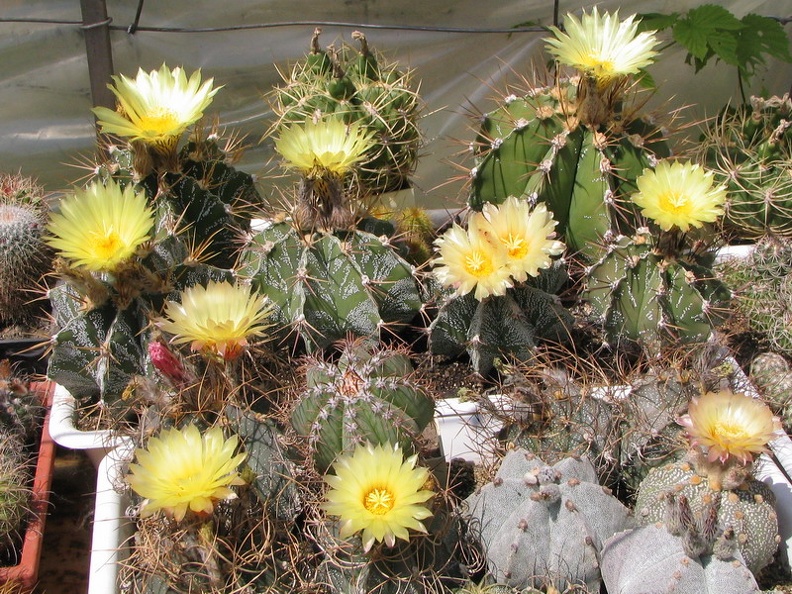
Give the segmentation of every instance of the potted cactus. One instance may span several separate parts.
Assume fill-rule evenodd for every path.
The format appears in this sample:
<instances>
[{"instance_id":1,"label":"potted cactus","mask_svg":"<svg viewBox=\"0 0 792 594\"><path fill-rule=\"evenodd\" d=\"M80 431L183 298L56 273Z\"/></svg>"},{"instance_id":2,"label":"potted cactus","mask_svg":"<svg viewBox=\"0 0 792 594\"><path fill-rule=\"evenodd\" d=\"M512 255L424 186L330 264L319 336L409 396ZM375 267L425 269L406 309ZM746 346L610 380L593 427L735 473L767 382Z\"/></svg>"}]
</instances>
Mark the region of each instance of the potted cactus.
<instances>
[{"instance_id":1,"label":"potted cactus","mask_svg":"<svg viewBox=\"0 0 792 594\"><path fill-rule=\"evenodd\" d=\"M13 368L8 360L3 360L0 365L0 487L0 586L15 587L19 593L32 592L37 582L40 557L42 553L43 536L48 510L49 494L55 456L55 445L48 433L47 417L54 387L53 382L31 382L24 372Z\"/></svg>"}]
</instances>

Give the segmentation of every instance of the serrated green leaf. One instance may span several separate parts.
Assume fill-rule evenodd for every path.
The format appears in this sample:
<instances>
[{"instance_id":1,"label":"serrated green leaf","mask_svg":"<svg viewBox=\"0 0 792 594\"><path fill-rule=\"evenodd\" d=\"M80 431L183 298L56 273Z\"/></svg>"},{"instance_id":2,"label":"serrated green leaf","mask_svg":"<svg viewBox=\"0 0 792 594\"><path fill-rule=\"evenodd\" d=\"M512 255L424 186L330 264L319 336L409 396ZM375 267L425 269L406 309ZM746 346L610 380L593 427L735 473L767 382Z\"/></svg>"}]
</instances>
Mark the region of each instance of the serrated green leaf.
<instances>
[{"instance_id":1,"label":"serrated green leaf","mask_svg":"<svg viewBox=\"0 0 792 594\"><path fill-rule=\"evenodd\" d=\"M676 12L670 14L654 13L648 13L638 14L639 21L637 23L637 28L638 32L651 31L661 31L675 26L680 18L680 14Z\"/></svg>"},{"instance_id":2,"label":"serrated green leaf","mask_svg":"<svg viewBox=\"0 0 792 594\"><path fill-rule=\"evenodd\" d=\"M744 26L739 34L736 52L736 59L744 76L749 77L755 72L757 68L766 64L765 54L788 63L792 61L789 44L789 39L781 23L774 19L751 13L742 18L742 22Z\"/></svg>"},{"instance_id":3,"label":"serrated green leaf","mask_svg":"<svg viewBox=\"0 0 792 594\"><path fill-rule=\"evenodd\" d=\"M736 58L737 32L744 26L736 17L723 7L715 5L707 4L690 10L684 18L679 19L673 30L673 38L686 49L693 58L706 62L707 54L711 51L728 63L733 63Z\"/></svg>"}]
</instances>

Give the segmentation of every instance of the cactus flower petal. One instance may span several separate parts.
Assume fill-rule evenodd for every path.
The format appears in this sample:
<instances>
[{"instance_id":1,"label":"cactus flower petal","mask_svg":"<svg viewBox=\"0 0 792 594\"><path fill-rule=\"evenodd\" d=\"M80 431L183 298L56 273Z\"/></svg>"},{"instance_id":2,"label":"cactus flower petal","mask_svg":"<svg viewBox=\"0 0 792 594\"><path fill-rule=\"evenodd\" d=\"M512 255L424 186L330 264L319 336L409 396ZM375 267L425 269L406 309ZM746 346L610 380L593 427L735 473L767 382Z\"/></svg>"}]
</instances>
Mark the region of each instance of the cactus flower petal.
<instances>
[{"instance_id":1,"label":"cactus flower petal","mask_svg":"<svg viewBox=\"0 0 792 594\"><path fill-rule=\"evenodd\" d=\"M229 360L236 359L248 345L248 337L261 336L270 325L265 321L270 314L273 306L266 297L252 293L248 287L224 282L211 282L205 287L199 285L187 288L181 293L181 303L170 301L165 305L164 319L158 320L157 325L163 330L174 335L171 341L175 344L190 343L192 350Z\"/></svg>"},{"instance_id":2,"label":"cactus flower petal","mask_svg":"<svg viewBox=\"0 0 792 594\"><path fill-rule=\"evenodd\" d=\"M361 531L364 551L368 552L375 542L383 542L392 547L396 539L409 540L409 529L425 533L426 529L421 521L431 516L431 511L423 504L433 496L434 492L425 488L430 472L425 468L416 468L417 455L404 459L401 449L388 444L375 446L358 446L353 454L339 458L333 468L336 474L327 474L324 479L330 487L323 509L329 514L340 518L341 536L345 538Z\"/></svg>"},{"instance_id":3,"label":"cactus flower petal","mask_svg":"<svg viewBox=\"0 0 792 594\"><path fill-rule=\"evenodd\" d=\"M120 264L130 258L141 244L148 240L154 223L154 217L143 192L136 192L132 185L122 187L111 179L106 185L94 183L61 201L60 212L53 213L48 227L49 237L46 242L58 251L60 255L76 265L95 272L112 271Z\"/></svg>"},{"instance_id":4,"label":"cactus flower petal","mask_svg":"<svg viewBox=\"0 0 792 594\"><path fill-rule=\"evenodd\" d=\"M439 256L434 261L434 275L444 287L455 287L458 295L464 295L474 290L476 299L480 301L491 295L503 295L513 284L507 264L507 251L501 242L490 241L487 235L494 235L493 231L486 231L481 228L490 225L481 213L475 213L469 221L467 231L456 224L434 243L439 247Z\"/></svg>"},{"instance_id":5,"label":"cactus flower petal","mask_svg":"<svg viewBox=\"0 0 792 594\"><path fill-rule=\"evenodd\" d=\"M583 14L579 20L573 14L567 14L564 20L566 34L555 27L549 27L555 36L545 40L547 49L560 63L574 67L579 71L597 80L598 86L602 88L651 64L657 53L653 48L659 43L653 32L638 32L634 14L623 21L619 21L618 11L611 15L606 12L600 14L595 6L591 14Z\"/></svg>"},{"instance_id":6,"label":"cactus flower petal","mask_svg":"<svg viewBox=\"0 0 792 594\"><path fill-rule=\"evenodd\" d=\"M103 132L141 141L147 144L162 147L165 153L174 147L187 127L199 120L215 94L221 87L213 88L213 78L202 83L200 70L193 73L188 79L183 69L179 67L170 70L164 63L160 69L146 73L140 68L134 80L122 75L112 77L115 84L108 86L118 99L118 107L116 111L103 107L93 108Z\"/></svg>"},{"instance_id":7,"label":"cactus flower petal","mask_svg":"<svg viewBox=\"0 0 792 594\"><path fill-rule=\"evenodd\" d=\"M373 133L367 131L355 124L347 125L337 119L326 119L315 122L310 121L302 125L294 125L283 129L275 143L275 149L285 160L286 167L298 170L306 175L315 175L317 171L329 171L337 175L343 175L364 158L366 152L371 148Z\"/></svg>"},{"instance_id":8,"label":"cactus flower petal","mask_svg":"<svg viewBox=\"0 0 792 594\"><path fill-rule=\"evenodd\" d=\"M245 459L246 453L234 454L238 444L237 436L225 439L221 428L215 426L202 435L194 425L189 425L183 429L172 428L149 440L147 447L136 451L137 463L130 464L130 472L127 479L132 489L145 499L141 511L141 517L149 516L160 510L178 521L182 520L189 510L199 515L212 514L215 501L236 497L230 486L245 484L236 469Z\"/></svg>"},{"instance_id":9,"label":"cactus flower petal","mask_svg":"<svg viewBox=\"0 0 792 594\"><path fill-rule=\"evenodd\" d=\"M705 223L713 222L724 213L723 207L726 197L726 187L722 185L716 186L714 182L713 173L705 170L698 164L661 161L654 170L645 170L636 181L638 192L632 196L633 202L641 208L643 215L653 220L666 232L675 227L686 233L691 227L700 228Z\"/></svg>"},{"instance_id":10,"label":"cactus flower petal","mask_svg":"<svg viewBox=\"0 0 792 594\"><path fill-rule=\"evenodd\" d=\"M744 394L723 391L707 393L690 403L688 413L677 420L686 430L693 445L704 448L710 463L719 460L725 463L730 456L740 460L744 464L750 462L754 455L764 452L768 443L781 428L779 419L773 415L768 406L762 402Z\"/></svg>"}]
</instances>

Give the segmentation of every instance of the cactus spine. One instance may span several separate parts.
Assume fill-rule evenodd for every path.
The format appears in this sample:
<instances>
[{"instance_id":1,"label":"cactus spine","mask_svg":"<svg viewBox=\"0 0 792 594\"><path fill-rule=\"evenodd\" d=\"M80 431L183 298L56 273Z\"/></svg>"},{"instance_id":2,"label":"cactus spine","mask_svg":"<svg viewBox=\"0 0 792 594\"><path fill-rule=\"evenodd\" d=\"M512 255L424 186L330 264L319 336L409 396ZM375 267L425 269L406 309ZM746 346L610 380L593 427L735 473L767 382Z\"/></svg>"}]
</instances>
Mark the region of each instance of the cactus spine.
<instances>
[{"instance_id":1,"label":"cactus spine","mask_svg":"<svg viewBox=\"0 0 792 594\"><path fill-rule=\"evenodd\" d=\"M414 453L416 438L431 420L434 409L432 398L414 381L412 365L405 352L377 346L368 339L344 341L340 346L341 353L336 364L310 356L305 362L307 388L300 398L291 416L292 425L298 434L306 440L315 465L321 472L325 472L339 455L352 452L357 445L368 442L373 445L398 444L405 453Z\"/></svg>"},{"instance_id":2,"label":"cactus spine","mask_svg":"<svg viewBox=\"0 0 792 594\"><path fill-rule=\"evenodd\" d=\"M28 324L38 314L42 312L41 302L36 302L36 293L43 285L45 274L51 270L53 255L52 249L43 241L46 218L42 189L30 178L17 174L1 174L0 182L0 325Z\"/></svg>"},{"instance_id":3,"label":"cactus spine","mask_svg":"<svg viewBox=\"0 0 792 594\"><path fill-rule=\"evenodd\" d=\"M398 65L389 61L370 46L365 36L356 30L351 36L360 44L358 50L344 43L339 47L321 48L318 41L321 30L316 28L312 37L310 51L304 60L297 63L287 75L283 75L285 85L275 90L271 102L273 111L279 117L274 129L330 117L339 119L346 124L358 123L362 128L373 133L376 140L367 152L360 166L356 180L347 180L363 187L351 193L358 195L379 194L407 187L416 164L417 153L422 141L418 123L421 103L410 71L400 72Z\"/></svg>"}]
</instances>

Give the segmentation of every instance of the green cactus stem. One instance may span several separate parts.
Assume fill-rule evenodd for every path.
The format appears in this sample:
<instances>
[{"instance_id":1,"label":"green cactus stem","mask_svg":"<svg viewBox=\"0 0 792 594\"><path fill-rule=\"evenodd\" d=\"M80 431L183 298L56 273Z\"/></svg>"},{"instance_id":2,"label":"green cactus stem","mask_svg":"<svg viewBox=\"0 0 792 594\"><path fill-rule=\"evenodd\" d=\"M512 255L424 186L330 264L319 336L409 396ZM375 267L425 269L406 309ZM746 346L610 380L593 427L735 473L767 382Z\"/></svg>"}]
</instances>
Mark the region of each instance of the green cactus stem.
<instances>
[{"instance_id":1,"label":"green cactus stem","mask_svg":"<svg viewBox=\"0 0 792 594\"><path fill-rule=\"evenodd\" d=\"M406 352L378 347L368 339L343 341L339 346L341 352L336 363L313 357L307 358L304 366L307 386L291 416L292 425L297 433L306 440L315 465L321 472L325 472L339 455L352 452L357 445L368 442L374 445L398 444L404 452L415 453L415 439L432 419L434 409L433 400L415 380L414 371Z\"/></svg>"}]
</instances>

